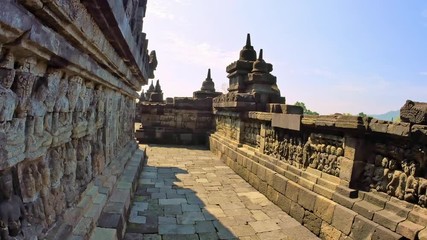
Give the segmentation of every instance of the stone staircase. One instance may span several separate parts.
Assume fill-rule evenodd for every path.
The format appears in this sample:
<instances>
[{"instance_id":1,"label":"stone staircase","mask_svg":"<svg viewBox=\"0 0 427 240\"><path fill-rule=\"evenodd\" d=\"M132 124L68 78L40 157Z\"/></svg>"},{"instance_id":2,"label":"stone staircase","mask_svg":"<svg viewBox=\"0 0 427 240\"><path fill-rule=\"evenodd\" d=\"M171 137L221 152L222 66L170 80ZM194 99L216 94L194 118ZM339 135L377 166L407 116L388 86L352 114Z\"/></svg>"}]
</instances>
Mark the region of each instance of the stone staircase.
<instances>
[{"instance_id":1,"label":"stone staircase","mask_svg":"<svg viewBox=\"0 0 427 240\"><path fill-rule=\"evenodd\" d=\"M98 176L88 185L86 189L81 195L80 200L77 205L66 210L63 219L59 220L56 225L47 235L44 239L55 240L63 240L67 239L72 240L110 240L122 239L126 228L126 219L128 215L130 202L135 190L140 171L145 161L145 151L137 148L136 143L126 147L119 158L122 161L116 161L109 164L102 174Z\"/></svg>"}]
</instances>

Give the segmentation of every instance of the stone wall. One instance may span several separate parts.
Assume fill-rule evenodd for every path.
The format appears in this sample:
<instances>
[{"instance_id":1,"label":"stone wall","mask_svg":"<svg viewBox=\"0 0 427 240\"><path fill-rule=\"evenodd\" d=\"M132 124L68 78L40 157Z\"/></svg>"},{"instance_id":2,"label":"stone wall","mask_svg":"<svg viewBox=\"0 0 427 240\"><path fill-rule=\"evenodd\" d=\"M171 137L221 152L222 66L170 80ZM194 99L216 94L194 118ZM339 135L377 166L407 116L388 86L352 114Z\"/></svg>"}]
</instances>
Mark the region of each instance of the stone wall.
<instances>
[{"instance_id":1,"label":"stone wall","mask_svg":"<svg viewBox=\"0 0 427 240\"><path fill-rule=\"evenodd\" d=\"M142 143L180 144L207 144L208 135L213 129L213 125L212 98L194 99L196 98L183 98L175 97L171 103L158 103L142 102L137 104L137 117L136 121L142 123L142 127L136 131L136 138Z\"/></svg>"},{"instance_id":2,"label":"stone wall","mask_svg":"<svg viewBox=\"0 0 427 240\"><path fill-rule=\"evenodd\" d=\"M323 239L337 239L344 236L353 238L398 239L402 237L413 239L425 237L427 222L425 204L426 192L425 181L425 168L426 126L407 123L396 123L367 118L340 115L314 116L259 112L249 112L239 115L217 112L215 116L217 131L209 137L211 150L216 153L241 176L285 211Z\"/></svg>"},{"instance_id":3,"label":"stone wall","mask_svg":"<svg viewBox=\"0 0 427 240\"><path fill-rule=\"evenodd\" d=\"M67 211L78 205L83 193L103 172L119 177L121 173L112 173L109 167L121 163L126 164L138 147L134 139L135 99L140 86L147 83L150 70L145 34L141 32L146 1L109 1L105 0L77 1L6 0L2 2L0 17L0 174L2 181L2 205L7 203L7 191L13 188L12 194L19 199L11 211L17 216L25 218L31 225L23 225L25 238L44 235L59 222ZM81 216L75 215L73 220L66 222L72 229L79 221ZM96 213L91 219L91 226L96 225ZM9 228L12 222L19 222L19 219L10 219ZM20 200L25 208L19 210ZM9 223L1 222L2 228Z\"/></svg>"}]
</instances>

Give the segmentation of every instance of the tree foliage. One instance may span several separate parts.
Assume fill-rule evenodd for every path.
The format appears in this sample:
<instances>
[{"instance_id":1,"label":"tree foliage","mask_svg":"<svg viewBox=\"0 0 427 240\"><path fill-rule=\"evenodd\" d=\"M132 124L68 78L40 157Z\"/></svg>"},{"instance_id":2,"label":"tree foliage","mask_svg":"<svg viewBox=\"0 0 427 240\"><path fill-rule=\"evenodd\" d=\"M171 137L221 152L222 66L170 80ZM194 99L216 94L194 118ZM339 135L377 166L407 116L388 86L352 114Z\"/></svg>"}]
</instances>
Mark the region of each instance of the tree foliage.
<instances>
[{"instance_id":1,"label":"tree foliage","mask_svg":"<svg viewBox=\"0 0 427 240\"><path fill-rule=\"evenodd\" d=\"M303 108L303 114L310 115L318 115L320 114L314 111L312 111L308 109L307 108L305 104L306 103L300 102L297 101L294 105L299 106Z\"/></svg>"},{"instance_id":2,"label":"tree foliage","mask_svg":"<svg viewBox=\"0 0 427 240\"><path fill-rule=\"evenodd\" d=\"M363 117L368 117L368 115L362 112L361 111L358 115L358 116Z\"/></svg>"}]
</instances>

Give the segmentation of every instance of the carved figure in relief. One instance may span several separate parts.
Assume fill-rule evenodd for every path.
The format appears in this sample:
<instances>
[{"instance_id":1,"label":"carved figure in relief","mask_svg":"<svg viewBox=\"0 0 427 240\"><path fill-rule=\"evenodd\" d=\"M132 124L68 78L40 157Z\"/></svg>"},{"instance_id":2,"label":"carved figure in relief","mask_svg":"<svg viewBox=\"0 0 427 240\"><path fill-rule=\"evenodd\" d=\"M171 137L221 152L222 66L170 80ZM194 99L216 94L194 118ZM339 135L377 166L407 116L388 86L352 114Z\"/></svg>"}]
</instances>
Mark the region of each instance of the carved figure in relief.
<instances>
[{"instance_id":1,"label":"carved figure in relief","mask_svg":"<svg viewBox=\"0 0 427 240\"><path fill-rule=\"evenodd\" d=\"M79 76L73 76L70 78L69 85L67 95L67 97L69 101L69 108L70 112L74 112L80 93L81 92L83 79Z\"/></svg>"},{"instance_id":2,"label":"carved figure in relief","mask_svg":"<svg viewBox=\"0 0 427 240\"><path fill-rule=\"evenodd\" d=\"M389 170L387 167L389 163L389 162L388 158L384 157L381 161L379 166L375 169L373 180L376 184L376 190L379 191L388 191L387 188L388 190L389 179L392 174L389 174ZM394 191L395 187L391 185L391 190ZM378 156L378 159L381 159L381 156Z\"/></svg>"},{"instance_id":3,"label":"carved figure in relief","mask_svg":"<svg viewBox=\"0 0 427 240\"><path fill-rule=\"evenodd\" d=\"M23 223L27 216L27 214L22 201L18 196L13 194L13 186L12 177L9 173L2 176L0 183L0 191L2 198L0 204L0 236L2 240L10 239L10 237L14 237L18 236L21 232Z\"/></svg>"},{"instance_id":4,"label":"carved figure in relief","mask_svg":"<svg viewBox=\"0 0 427 240\"><path fill-rule=\"evenodd\" d=\"M413 162L412 161L409 165L409 175L406 182L405 192L404 196L404 200L408 201L409 202L415 203L418 197L418 181L415 177L415 176L417 169L417 165Z\"/></svg>"},{"instance_id":5,"label":"carved figure in relief","mask_svg":"<svg viewBox=\"0 0 427 240\"><path fill-rule=\"evenodd\" d=\"M8 52L0 63L0 123L11 121L16 108L18 103L18 98L16 94L11 90L14 80L15 76L15 70L13 69L14 65L14 57L12 53Z\"/></svg>"},{"instance_id":6,"label":"carved figure in relief","mask_svg":"<svg viewBox=\"0 0 427 240\"><path fill-rule=\"evenodd\" d=\"M29 103L29 99L31 95L32 89L37 76L32 73L37 63L36 59L32 57L24 59L24 61L19 69L16 73L15 82L16 80L16 95L18 96L19 100L17 108L17 113L19 118L24 118L27 114Z\"/></svg>"},{"instance_id":7,"label":"carved figure in relief","mask_svg":"<svg viewBox=\"0 0 427 240\"><path fill-rule=\"evenodd\" d=\"M273 155L278 158L279 158L279 147L280 147L279 143L277 139L275 139L273 145Z\"/></svg>"},{"instance_id":8,"label":"carved figure in relief","mask_svg":"<svg viewBox=\"0 0 427 240\"><path fill-rule=\"evenodd\" d=\"M298 145L296 147L296 156L295 158L297 166L300 168L302 167L301 164L302 164L303 150L302 144L300 138L298 141Z\"/></svg>"},{"instance_id":9,"label":"carved figure in relief","mask_svg":"<svg viewBox=\"0 0 427 240\"><path fill-rule=\"evenodd\" d=\"M398 188L399 181L399 177L402 172L398 170L394 171L389 171L385 177L386 180L384 181L388 181L388 183L385 188L386 189L379 189L381 190L392 196L395 196L396 192L397 187Z\"/></svg>"},{"instance_id":10,"label":"carved figure in relief","mask_svg":"<svg viewBox=\"0 0 427 240\"><path fill-rule=\"evenodd\" d=\"M61 179L63 175L63 168L64 170L63 163L63 148L61 147L56 147L50 151L49 165L51 170L50 176L52 189L53 188L57 188L60 184Z\"/></svg>"},{"instance_id":11,"label":"carved figure in relief","mask_svg":"<svg viewBox=\"0 0 427 240\"><path fill-rule=\"evenodd\" d=\"M295 149L294 148L294 143L292 138L291 137L288 144L289 154L288 161L292 166L294 154Z\"/></svg>"},{"instance_id":12,"label":"carved figure in relief","mask_svg":"<svg viewBox=\"0 0 427 240\"><path fill-rule=\"evenodd\" d=\"M46 99L48 95L48 89L46 84L44 81L40 81L38 85L33 93L31 98L29 111L28 114L33 117L41 117L45 115L47 111L47 108L45 104Z\"/></svg>"},{"instance_id":13,"label":"carved figure in relief","mask_svg":"<svg viewBox=\"0 0 427 240\"><path fill-rule=\"evenodd\" d=\"M31 171L33 175L35 183L35 190L38 194L42 188L43 184L42 176L40 172L36 163L31 163L33 164L30 164L29 168L31 168Z\"/></svg>"},{"instance_id":14,"label":"carved figure in relief","mask_svg":"<svg viewBox=\"0 0 427 240\"><path fill-rule=\"evenodd\" d=\"M405 160L403 160L401 164L403 172L399 175L399 181L398 186L396 189L395 196L400 199L403 200L406 189L406 184L410 170L409 172L409 165L407 161Z\"/></svg>"},{"instance_id":15,"label":"carved figure in relief","mask_svg":"<svg viewBox=\"0 0 427 240\"><path fill-rule=\"evenodd\" d=\"M58 94L58 98L55 104L54 109L52 124L53 131L55 136L57 136L64 132L66 126L69 126L71 123L71 119L69 115L69 102L67 97L66 96L68 89L68 79L64 78L60 80Z\"/></svg>"},{"instance_id":16,"label":"carved figure in relief","mask_svg":"<svg viewBox=\"0 0 427 240\"><path fill-rule=\"evenodd\" d=\"M77 150L77 174L76 179L80 180L80 184L83 185L87 183L92 177L92 162L91 153L92 151L90 141L91 140L90 136L87 136L83 139L79 140L79 144Z\"/></svg>"},{"instance_id":17,"label":"carved figure in relief","mask_svg":"<svg viewBox=\"0 0 427 240\"><path fill-rule=\"evenodd\" d=\"M304 168L308 167L308 166L310 163L310 159L312 154L311 153L311 143L312 145L311 139L312 138L308 137L307 141L304 145L303 147L302 164Z\"/></svg>"},{"instance_id":18,"label":"carved figure in relief","mask_svg":"<svg viewBox=\"0 0 427 240\"><path fill-rule=\"evenodd\" d=\"M104 168L105 164L104 150L103 137L102 130L101 128L98 132L96 140L94 142L93 147L94 145L92 161L94 175L97 175L101 173Z\"/></svg>"},{"instance_id":19,"label":"carved figure in relief","mask_svg":"<svg viewBox=\"0 0 427 240\"><path fill-rule=\"evenodd\" d=\"M337 157L337 159L335 168L335 172L336 173L332 174L338 177L340 176L340 173L341 165L343 157L341 156Z\"/></svg>"},{"instance_id":20,"label":"carved figure in relief","mask_svg":"<svg viewBox=\"0 0 427 240\"><path fill-rule=\"evenodd\" d=\"M54 223L55 219L55 213L53 209L53 203L54 199L51 198L50 191L50 171L45 161L40 161L38 164L38 171L40 172L41 176L42 187L40 191L40 197L42 198L42 202L44 207L44 214L46 217L46 221L48 225L50 225Z\"/></svg>"},{"instance_id":21,"label":"carved figure in relief","mask_svg":"<svg viewBox=\"0 0 427 240\"><path fill-rule=\"evenodd\" d=\"M320 152L319 157L320 157L317 168L318 170L323 171L324 168L326 163L328 154L326 152L326 145L324 144L320 144Z\"/></svg>"},{"instance_id":22,"label":"carved figure in relief","mask_svg":"<svg viewBox=\"0 0 427 240\"><path fill-rule=\"evenodd\" d=\"M283 155L282 159L284 159L286 161L288 159L289 151L288 141L286 137L283 141L283 145L282 146L283 150L282 153L283 151L282 157Z\"/></svg>"},{"instance_id":23,"label":"carved figure in relief","mask_svg":"<svg viewBox=\"0 0 427 240\"><path fill-rule=\"evenodd\" d=\"M105 115L105 100L106 100L104 91L103 90L103 86L101 85L97 85L96 88L95 95L97 110L96 122L100 125L101 125L104 123Z\"/></svg>"},{"instance_id":24,"label":"carved figure in relief","mask_svg":"<svg viewBox=\"0 0 427 240\"><path fill-rule=\"evenodd\" d=\"M418 190L418 194L419 198L418 200L418 204L423 207L427 207L427 180L425 179L420 179L419 187Z\"/></svg>"},{"instance_id":25,"label":"carved figure in relief","mask_svg":"<svg viewBox=\"0 0 427 240\"><path fill-rule=\"evenodd\" d=\"M47 108L47 112L53 112L57 98L58 98L60 81L62 76L62 72L60 70L53 68L49 68L46 75L47 81L48 92L45 104Z\"/></svg>"},{"instance_id":26,"label":"carved figure in relief","mask_svg":"<svg viewBox=\"0 0 427 240\"><path fill-rule=\"evenodd\" d=\"M23 194L28 202L33 200L35 197L37 192L36 189L36 184L35 179L33 174L33 170L29 167L28 166L24 169L22 179L24 186L24 190Z\"/></svg>"},{"instance_id":27,"label":"carved figure in relief","mask_svg":"<svg viewBox=\"0 0 427 240\"><path fill-rule=\"evenodd\" d=\"M82 123L86 122L86 120L84 116L83 117L83 113L85 113L87 109L86 110L85 100L86 92L86 88L85 84L82 84L79 96L78 97L75 109L74 116L74 123L75 125L79 125Z\"/></svg>"},{"instance_id":28,"label":"carved figure in relief","mask_svg":"<svg viewBox=\"0 0 427 240\"><path fill-rule=\"evenodd\" d=\"M69 112L69 102L67 97L68 87L68 80L65 78L64 78L60 80L60 81L58 93L58 98L55 104L54 109L55 112L60 112L65 113Z\"/></svg>"},{"instance_id":29,"label":"carved figure in relief","mask_svg":"<svg viewBox=\"0 0 427 240\"><path fill-rule=\"evenodd\" d=\"M77 159L77 155L76 150L74 146L78 147L78 141L79 140L75 139L71 141L73 142L68 142L65 146L66 152L64 166L64 175L63 180L64 182L63 187L64 185L65 200L67 204L68 208L69 207L75 202L76 196L76 188L75 183L76 179Z\"/></svg>"},{"instance_id":30,"label":"carved figure in relief","mask_svg":"<svg viewBox=\"0 0 427 240\"><path fill-rule=\"evenodd\" d=\"M335 146L331 146L329 149L329 154L327 157L327 164L325 164L324 171L325 172L332 175L335 175L335 171L337 156L335 155L336 153L336 148Z\"/></svg>"},{"instance_id":31,"label":"carved figure in relief","mask_svg":"<svg viewBox=\"0 0 427 240\"><path fill-rule=\"evenodd\" d=\"M48 90L47 86L44 82L40 82L33 93L31 98L30 105L28 113L29 118L27 120L27 150L33 151L37 149L40 145L51 140L51 136L48 132L44 131L49 128L46 125L45 119L47 111L47 106L46 108L45 101L48 94Z\"/></svg>"}]
</instances>

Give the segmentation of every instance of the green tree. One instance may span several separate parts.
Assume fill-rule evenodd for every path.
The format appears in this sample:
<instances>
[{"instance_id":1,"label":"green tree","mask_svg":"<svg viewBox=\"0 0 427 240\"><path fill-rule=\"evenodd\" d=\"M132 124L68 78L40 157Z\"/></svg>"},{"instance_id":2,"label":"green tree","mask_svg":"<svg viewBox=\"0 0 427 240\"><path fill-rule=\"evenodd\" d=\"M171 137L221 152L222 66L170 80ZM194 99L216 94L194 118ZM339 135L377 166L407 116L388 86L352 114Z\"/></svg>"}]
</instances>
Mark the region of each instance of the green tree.
<instances>
[{"instance_id":1,"label":"green tree","mask_svg":"<svg viewBox=\"0 0 427 240\"><path fill-rule=\"evenodd\" d=\"M310 115L318 115L320 114L314 111L312 111L308 109L307 108L305 104L306 103L300 102L297 101L294 105L299 106L303 108L303 114Z\"/></svg>"},{"instance_id":2,"label":"green tree","mask_svg":"<svg viewBox=\"0 0 427 240\"><path fill-rule=\"evenodd\" d=\"M358 115L358 116L363 117L367 117L367 114L366 114L362 112L361 111Z\"/></svg>"}]
</instances>

